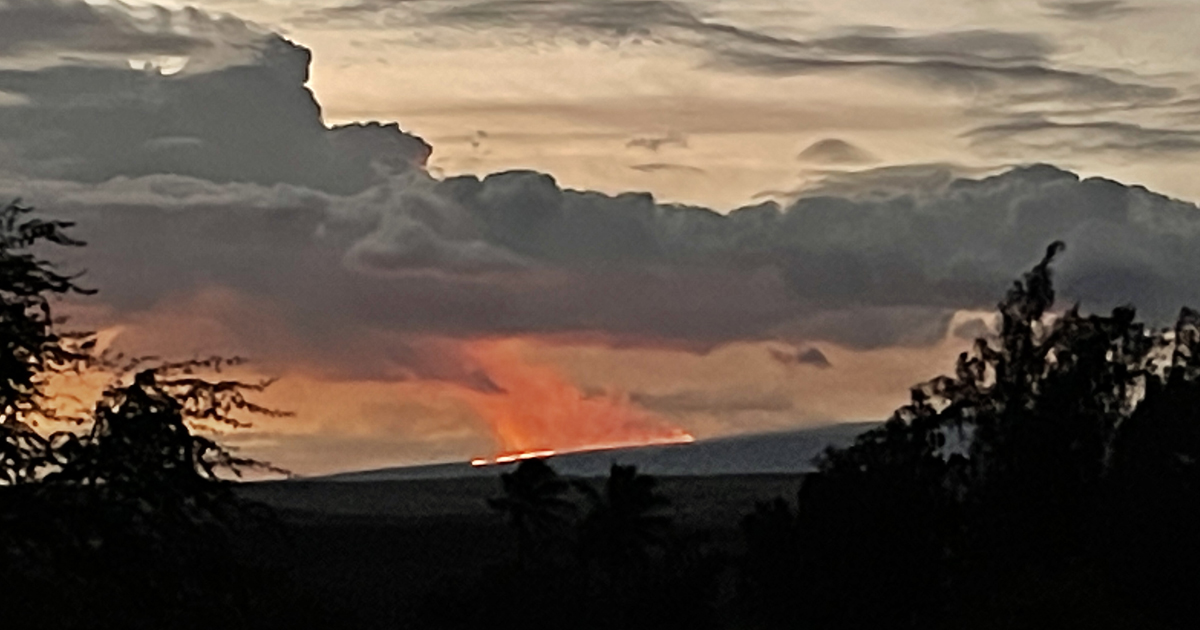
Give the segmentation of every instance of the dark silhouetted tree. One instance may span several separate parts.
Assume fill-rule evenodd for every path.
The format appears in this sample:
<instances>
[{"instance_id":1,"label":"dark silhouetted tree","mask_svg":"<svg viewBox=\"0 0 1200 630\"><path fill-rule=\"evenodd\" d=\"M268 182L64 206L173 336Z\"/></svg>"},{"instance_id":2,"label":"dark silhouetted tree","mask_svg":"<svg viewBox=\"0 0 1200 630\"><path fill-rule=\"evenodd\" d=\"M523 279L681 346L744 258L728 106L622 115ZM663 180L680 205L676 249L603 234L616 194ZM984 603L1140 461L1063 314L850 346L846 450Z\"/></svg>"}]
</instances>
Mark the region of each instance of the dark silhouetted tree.
<instances>
[{"instance_id":1,"label":"dark silhouetted tree","mask_svg":"<svg viewBox=\"0 0 1200 630\"><path fill-rule=\"evenodd\" d=\"M89 360L88 352L93 343L89 335L61 333L51 312L51 299L59 296L90 293L75 283L75 277L57 272L54 265L36 255L33 250L44 243L71 247L82 246L82 242L70 238L65 232L72 224L68 222L43 220L34 216L32 209L13 202L0 208L0 484L11 486L36 480L38 467L45 457L47 444L33 428L39 421L56 415L56 408L47 400L46 383L56 374L81 369Z\"/></svg>"},{"instance_id":2,"label":"dark silhouetted tree","mask_svg":"<svg viewBox=\"0 0 1200 630\"><path fill-rule=\"evenodd\" d=\"M667 499L658 493L654 477L639 474L634 466L613 465L600 490L584 480L563 481L543 460L525 460L512 472L501 475L504 495L488 501L494 508L507 515L518 533L523 560L518 571L509 566L489 568L470 595L433 596L421 612L422 624L449 627L480 627L560 628L564 623L580 628L633 630L639 628L714 628L718 578L725 566L723 557L706 552L703 534L680 535L671 528ZM564 494L571 485L581 493L585 503L582 517ZM576 542L575 554L558 554L560 542ZM472 607L453 604L464 596L472 598Z\"/></svg>"},{"instance_id":3,"label":"dark silhouetted tree","mask_svg":"<svg viewBox=\"0 0 1200 630\"><path fill-rule=\"evenodd\" d=\"M780 623L792 616L790 593L800 578L799 571L798 536L796 515L787 501L781 497L770 501L756 503L755 510L743 518L741 525L747 548L741 564L741 589L748 614L771 623Z\"/></svg>"},{"instance_id":4,"label":"dark silhouetted tree","mask_svg":"<svg viewBox=\"0 0 1200 630\"><path fill-rule=\"evenodd\" d=\"M1146 614L1172 625L1197 610L1183 593L1194 591L1200 571L1197 465L1200 460L1200 316L1185 308L1174 328L1157 330L1136 321L1133 307L1120 307L1107 316L1082 314L1077 306L1057 312L1050 265L1063 246L1055 242L1040 263L1016 282L999 305L1000 325L994 339L980 339L959 358L954 373L914 387L911 401L880 427L861 435L850 448L828 451L800 491L794 544L776 542L782 554L792 553L796 571L775 571L798 598L797 616L818 628L1009 627L1077 622L1094 627L1119 627ZM771 514L763 508L748 520L747 535L763 539ZM771 573L769 555L757 550L747 558L754 572ZM1127 595L1140 595L1139 611L1127 608ZM1133 587L1132 575L1154 588Z\"/></svg>"},{"instance_id":5,"label":"dark silhouetted tree","mask_svg":"<svg viewBox=\"0 0 1200 630\"><path fill-rule=\"evenodd\" d=\"M581 480L574 485L583 495L588 505L580 525L579 540L581 556L587 561L596 562L614 571L622 572L643 568L650 559L652 551L665 549L670 531L671 517L664 511L670 502L656 490L657 481L654 477L638 473L636 467L613 464L601 491Z\"/></svg>"},{"instance_id":6,"label":"dark silhouetted tree","mask_svg":"<svg viewBox=\"0 0 1200 630\"><path fill-rule=\"evenodd\" d=\"M518 563L526 568L536 561L545 559L551 547L562 541L575 514L575 505L565 496L571 487L541 458L521 460L513 472L501 474L503 495L487 500L491 508L506 515L517 535Z\"/></svg>"},{"instance_id":7,"label":"dark silhouetted tree","mask_svg":"<svg viewBox=\"0 0 1200 630\"><path fill-rule=\"evenodd\" d=\"M245 427L239 413L280 415L246 400L244 393L262 390L267 384L206 379L231 363L222 359L157 364L147 370L144 363L96 354L91 334L58 332L63 321L52 314L52 301L65 295L90 293L33 253L41 245L82 246L64 233L70 223L37 219L28 208L13 203L0 210L0 445L0 590L4 595L3 617L7 627L104 628L253 626L254 590L262 591L271 578L247 558L253 532L274 525L268 511L240 500L219 471L237 475L244 468L264 465L232 454L202 429ZM47 390L51 378L100 370L115 377L91 413L65 414ZM37 427L50 421L69 421L75 428L50 433Z\"/></svg>"}]
</instances>

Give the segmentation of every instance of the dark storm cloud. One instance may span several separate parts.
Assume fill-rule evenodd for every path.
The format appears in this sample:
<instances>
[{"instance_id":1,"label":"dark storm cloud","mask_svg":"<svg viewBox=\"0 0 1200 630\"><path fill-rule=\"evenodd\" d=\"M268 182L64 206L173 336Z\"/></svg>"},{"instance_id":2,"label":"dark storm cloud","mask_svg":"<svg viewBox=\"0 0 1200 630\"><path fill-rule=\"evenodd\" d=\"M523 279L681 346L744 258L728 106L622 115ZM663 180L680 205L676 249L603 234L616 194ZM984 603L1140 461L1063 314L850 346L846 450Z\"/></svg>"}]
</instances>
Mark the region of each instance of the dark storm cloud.
<instances>
[{"instance_id":1,"label":"dark storm cloud","mask_svg":"<svg viewBox=\"0 0 1200 630\"><path fill-rule=\"evenodd\" d=\"M1132 187L1039 165L977 180L944 176L916 187L896 184L892 171L856 175L853 193L827 188L783 207L765 203L723 215L704 208L658 204L648 193L606 194L562 189L549 175L522 171L436 180L421 167L429 147L393 126L365 125L327 130L306 88L308 51L273 36L236 62L167 76L112 66L90 68L74 64L0 74L0 90L26 96L31 104L0 107L1 196L22 196L54 215L74 219L90 246L65 263L86 268L114 319L151 327L152 314L167 309L167 322L199 317L267 361L308 363L345 378L436 378L487 391L495 387L470 360L439 340L526 334L705 350L738 340L780 340L796 347L822 340L859 348L930 344L944 337L955 310L989 308L1019 272L1036 261L1049 241L1063 239L1070 248L1057 268L1065 296L1099 309L1130 301L1165 319L1182 303L1200 304L1191 271L1200 268L1200 209ZM165 330L160 338L182 342L192 337Z\"/></svg>"}]
</instances>

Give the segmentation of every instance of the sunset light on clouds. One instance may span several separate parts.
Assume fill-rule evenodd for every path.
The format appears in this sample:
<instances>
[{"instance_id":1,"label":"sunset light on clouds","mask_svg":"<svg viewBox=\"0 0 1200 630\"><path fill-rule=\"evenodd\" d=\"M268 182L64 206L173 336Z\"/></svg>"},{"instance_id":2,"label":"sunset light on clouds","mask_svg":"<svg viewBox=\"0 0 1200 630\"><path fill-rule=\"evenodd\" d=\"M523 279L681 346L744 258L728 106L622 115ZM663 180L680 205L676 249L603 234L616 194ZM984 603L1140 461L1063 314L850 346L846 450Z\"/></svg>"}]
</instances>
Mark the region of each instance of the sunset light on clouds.
<instances>
[{"instance_id":1,"label":"sunset light on clouds","mask_svg":"<svg viewBox=\"0 0 1200 630\"><path fill-rule=\"evenodd\" d=\"M58 258L100 293L86 303L62 305L78 325L103 330L113 349L173 357L248 356L252 377L279 377L264 399L297 415L263 420L232 442L303 474L688 439L885 417L917 382L950 369L1012 279L1058 238L1069 244L1058 270L1063 296L1096 310L1134 301L1145 317L1162 322L1182 303L1200 303L1191 269L1200 265L1200 187L1191 163L1200 152L1200 57L1189 0L1109 2L871 0L838 3L627 0L195 0L191 2L0 1L0 198L20 198L50 215L73 220L88 248Z\"/></svg>"}]
</instances>

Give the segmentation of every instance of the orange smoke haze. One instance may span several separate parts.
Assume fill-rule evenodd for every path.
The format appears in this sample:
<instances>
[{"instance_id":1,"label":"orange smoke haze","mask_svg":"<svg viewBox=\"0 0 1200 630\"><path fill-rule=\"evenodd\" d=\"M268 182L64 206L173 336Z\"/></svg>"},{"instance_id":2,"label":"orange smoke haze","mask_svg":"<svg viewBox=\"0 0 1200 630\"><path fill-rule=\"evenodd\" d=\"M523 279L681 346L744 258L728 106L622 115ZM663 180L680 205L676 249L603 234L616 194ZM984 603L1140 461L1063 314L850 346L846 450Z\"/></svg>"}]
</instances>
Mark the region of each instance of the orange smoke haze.
<instances>
[{"instance_id":1,"label":"orange smoke haze","mask_svg":"<svg viewBox=\"0 0 1200 630\"><path fill-rule=\"evenodd\" d=\"M531 364L521 358L519 340L474 342L468 345L467 354L482 366L500 391L492 393L465 391L466 400L490 426L500 451L493 462L514 461L530 454L602 449L625 446L691 442L692 436L680 428L630 403L626 397L613 394L588 396L551 366ZM475 464L488 463L487 459L477 459Z\"/></svg>"}]
</instances>

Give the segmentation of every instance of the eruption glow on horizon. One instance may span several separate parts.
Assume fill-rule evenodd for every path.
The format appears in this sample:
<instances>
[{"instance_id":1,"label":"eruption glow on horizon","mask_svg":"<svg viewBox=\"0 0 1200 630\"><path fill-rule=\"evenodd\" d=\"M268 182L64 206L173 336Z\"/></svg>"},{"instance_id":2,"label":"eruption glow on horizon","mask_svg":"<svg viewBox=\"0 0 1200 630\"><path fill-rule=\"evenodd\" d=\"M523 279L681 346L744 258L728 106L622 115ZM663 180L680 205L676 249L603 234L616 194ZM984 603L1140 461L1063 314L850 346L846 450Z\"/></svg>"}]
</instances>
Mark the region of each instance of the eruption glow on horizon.
<instances>
[{"instance_id":1,"label":"eruption glow on horizon","mask_svg":"<svg viewBox=\"0 0 1200 630\"><path fill-rule=\"evenodd\" d=\"M564 452L594 450L632 446L692 442L693 438L689 433L661 418L634 405L624 396L613 394L587 395L551 366L531 364L521 359L517 342L507 341L472 342L467 351L487 372L500 391L489 393L473 391L468 394L467 401L490 426L501 454L492 458L477 458L471 462L476 466L494 463L505 463L536 457L545 457Z\"/></svg>"}]
</instances>

